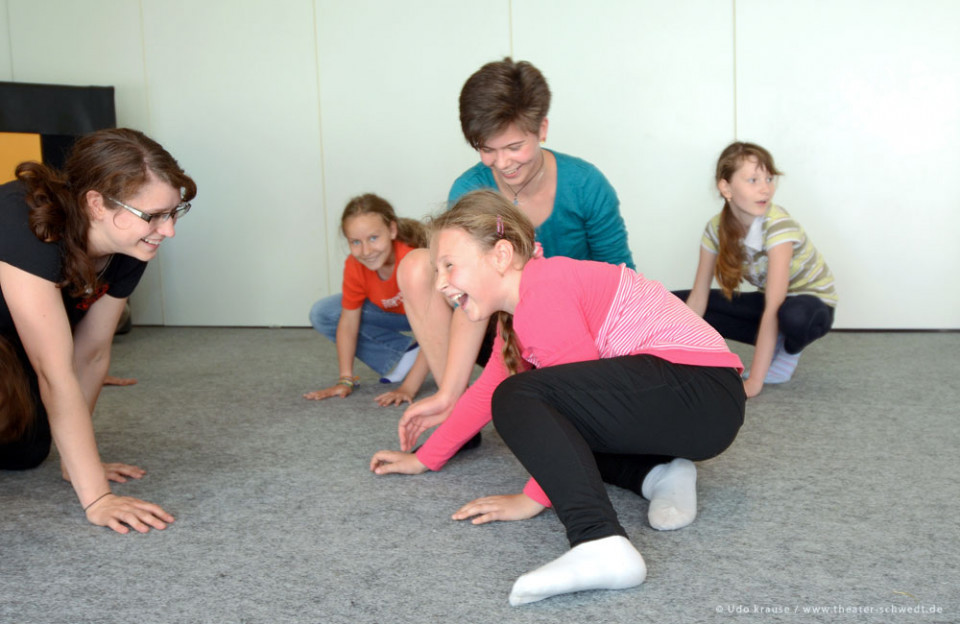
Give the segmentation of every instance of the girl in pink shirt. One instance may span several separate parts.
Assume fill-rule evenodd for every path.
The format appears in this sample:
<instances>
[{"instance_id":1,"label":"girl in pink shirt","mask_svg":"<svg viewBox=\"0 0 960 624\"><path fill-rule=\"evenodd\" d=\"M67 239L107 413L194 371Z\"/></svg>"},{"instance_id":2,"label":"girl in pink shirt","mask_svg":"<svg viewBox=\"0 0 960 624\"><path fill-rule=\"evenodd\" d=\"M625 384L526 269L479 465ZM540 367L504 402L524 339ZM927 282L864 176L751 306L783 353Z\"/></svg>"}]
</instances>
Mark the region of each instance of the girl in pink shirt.
<instances>
[{"instance_id":1,"label":"girl in pink shirt","mask_svg":"<svg viewBox=\"0 0 960 624\"><path fill-rule=\"evenodd\" d=\"M437 267L437 289L474 321L499 316L499 334L493 357L479 380L463 396L452 413L416 454L382 451L374 455L370 468L379 474L395 472L412 474L438 468L491 417L500 435L533 477L521 494L480 498L465 505L454 514L454 519L472 519L474 523L531 518L551 504L566 528L571 551L516 580L509 598L517 606L560 594L590 589L622 589L642 584L647 571L643 558L627 538L606 493L604 481L631 489L650 501L648 520L656 530L675 530L692 522L696 514L696 469L692 461L712 458L730 446L743 422L745 400L739 358L729 351L720 335L662 286L623 266L561 258L542 259L536 251L532 224L503 197L487 190L466 194L452 209L435 220L431 252ZM430 423L401 420L401 435L407 449Z\"/></svg>"}]
</instances>

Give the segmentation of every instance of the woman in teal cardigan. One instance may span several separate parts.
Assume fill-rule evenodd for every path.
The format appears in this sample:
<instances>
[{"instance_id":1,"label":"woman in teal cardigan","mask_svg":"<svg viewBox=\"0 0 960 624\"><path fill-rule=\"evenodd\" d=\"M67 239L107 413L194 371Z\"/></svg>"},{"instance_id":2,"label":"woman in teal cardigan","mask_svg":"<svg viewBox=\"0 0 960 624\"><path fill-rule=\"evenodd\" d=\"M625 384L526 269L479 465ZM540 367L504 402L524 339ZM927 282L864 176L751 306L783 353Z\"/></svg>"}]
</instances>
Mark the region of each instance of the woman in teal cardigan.
<instances>
[{"instance_id":1,"label":"woman in teal cardigan","mask_svg":"<svg viewBox=\"0 0 960 624\"><path fill-rule=\"evenodd\" d=\"M532 221L545 256L560 256L634 266L615 190L598 169L586 161L541 147L547 136L550 90L542 73L529 62L507 59L486 64L469 78L462 89L459 102L461 126L465 139L479 154L481 162L466 171L454 183L449 194L450 205L463 194L479 188L492 188L501 193ZM439 392L408 407L400 423L401 448L408 450L422 432L444 421L465 389L475 362L485 364L493 338L485 323L474 323L450 308L434 289L434 271L427 249L409 253L399 268L398 279L410 323L438 384Z\"/></svg>"}]
</instances>

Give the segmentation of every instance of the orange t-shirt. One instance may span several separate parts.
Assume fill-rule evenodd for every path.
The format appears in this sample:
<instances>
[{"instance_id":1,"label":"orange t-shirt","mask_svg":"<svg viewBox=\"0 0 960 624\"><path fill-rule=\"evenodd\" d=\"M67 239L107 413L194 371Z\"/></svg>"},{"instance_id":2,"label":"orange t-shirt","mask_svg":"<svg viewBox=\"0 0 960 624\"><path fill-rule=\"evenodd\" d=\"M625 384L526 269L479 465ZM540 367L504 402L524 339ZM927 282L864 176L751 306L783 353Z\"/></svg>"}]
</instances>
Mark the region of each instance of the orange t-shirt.
<instances>
[{"instance_id":1,"label":"orange t-shirt","mask_svg":"<svg viewBox=\"0 0 960 624\"><path fill-rule=\"evenodd\" d=\"M393 240L393 246L395 261L394 268L388 280L382 280L376 272L369 269L364 266L352 256L348 256L345 263L342 290L342 308L350 310L359 309L367 299L385 311L400 314L405 314L402 298L397 282L397 268L402 258L414 248L398 240Z\"/></svg>"}]
</instances>

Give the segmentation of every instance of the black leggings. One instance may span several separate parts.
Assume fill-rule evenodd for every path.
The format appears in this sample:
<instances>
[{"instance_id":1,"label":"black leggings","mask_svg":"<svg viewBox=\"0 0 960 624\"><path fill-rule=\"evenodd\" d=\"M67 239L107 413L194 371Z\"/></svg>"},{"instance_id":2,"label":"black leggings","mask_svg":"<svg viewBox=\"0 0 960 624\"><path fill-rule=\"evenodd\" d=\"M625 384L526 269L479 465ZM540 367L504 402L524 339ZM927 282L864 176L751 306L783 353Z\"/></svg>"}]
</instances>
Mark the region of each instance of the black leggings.
<instances>
[{"instance_id":1,"label":"black leggings","mask_svg":"<svg viewBox=\"0 0 960 624\"><path fill-rule=\"evenodd\" d=\"M18 364L26 374L33 405L33 417L21 436L14 440L0 443L0 469L9 470L21 470L33 468L41 464L49 454L51 447L51 434L46 411L41 401L37 378L20 342L0 335L0 340L4 340L7 348L0 351L3 357L17 358L18 362L4 362L4 369ZM4 401L5 397L0 396L0 401Z\"/></svg>"},{"instance_id":2,"label":"black leggings","mask_svg":"<svg viewBox=\"0 0 960 624\"><path fill-rule=\"evenodd\" d=\"M784 347L787 353L793 354L798 353L811 343L825 335L831 329L834 319L834 308L812 295L787 296L778 312L778 329L785 339ZM765 294L758 292L734 294L732 300L728 300L719 289L711 289L704 319L725 338L754 345L765 305ZM672 292L681 300L686 301L690 290Z\"/></svg>"},{"instance_id":3,"label":"black leggings","mask_svg":"<svg viewBox=\"0 0 960 624\"><path fill-rule=\"evenodd\" d=\"M502 382L494 393L492 405L494 425L507 445L548 496L567 533L570 545L615 535L626 535L607 496L604 481L640 493L643 480L653 467L679 457L700 461L719 455L733 442L743 422L745 399L742 381L735 369L677 365L651 355L635 355L548 367L517 374Z\"/></svg>"}]
</instances>

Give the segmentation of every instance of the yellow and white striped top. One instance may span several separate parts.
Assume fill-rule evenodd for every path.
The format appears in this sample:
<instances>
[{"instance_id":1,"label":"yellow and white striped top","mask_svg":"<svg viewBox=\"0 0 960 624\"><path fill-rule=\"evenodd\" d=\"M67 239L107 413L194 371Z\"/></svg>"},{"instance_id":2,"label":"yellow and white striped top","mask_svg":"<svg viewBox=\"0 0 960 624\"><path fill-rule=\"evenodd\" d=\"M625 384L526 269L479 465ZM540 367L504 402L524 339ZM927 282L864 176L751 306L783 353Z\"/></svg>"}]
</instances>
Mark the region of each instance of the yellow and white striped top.
<instances>
[{"instance_id":1,"label":"yellow and white striped top","mask_svg":"<svg viewBox=\"0 0 960 624\"><path fill-rule=\"evenodd\" d=\"M801 225L796 221L780 206L772 204L765 215L756 219L743 241L746 257L744 265L744 279L755 286L762 292L766 283L768 264L767 251L773 247L788 242L792 244L793 248L788 289L788 296L811 295L818 297L827 305L836 306L838 299L833 275L820 253L810 241ZM720 219L719 213L708 222L701 240L701 247L712 253L718 253L718 230Z\"/></svg>"}]
</instances>

